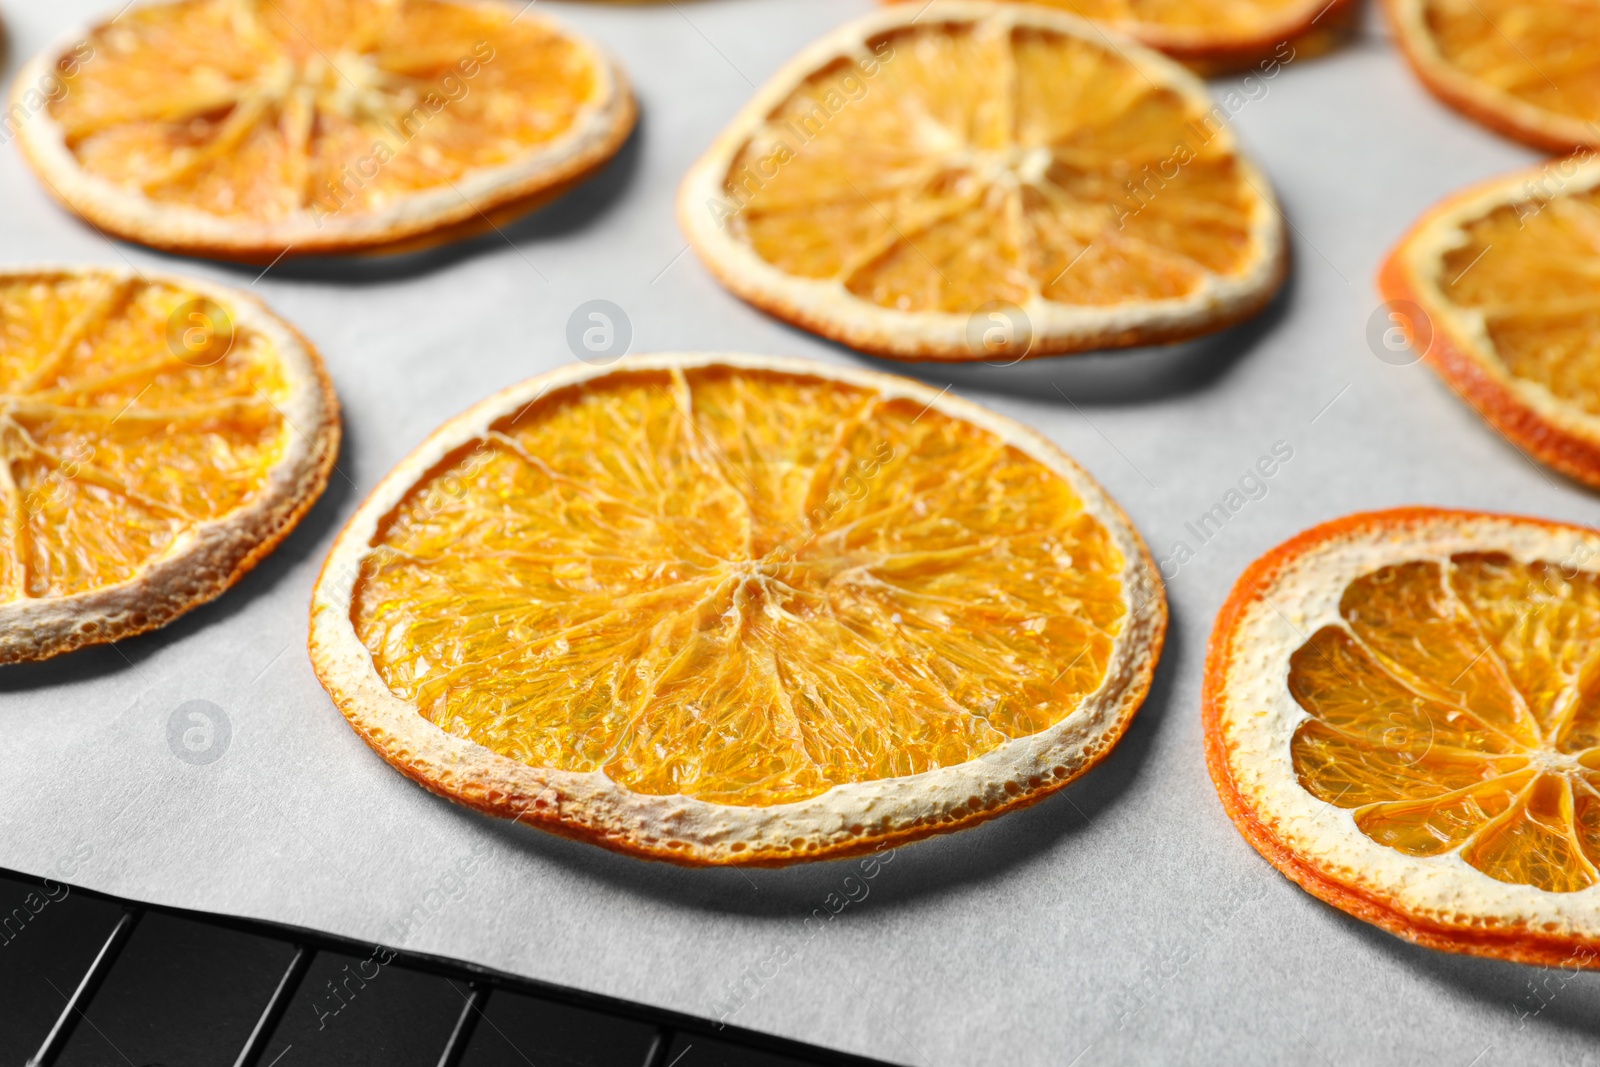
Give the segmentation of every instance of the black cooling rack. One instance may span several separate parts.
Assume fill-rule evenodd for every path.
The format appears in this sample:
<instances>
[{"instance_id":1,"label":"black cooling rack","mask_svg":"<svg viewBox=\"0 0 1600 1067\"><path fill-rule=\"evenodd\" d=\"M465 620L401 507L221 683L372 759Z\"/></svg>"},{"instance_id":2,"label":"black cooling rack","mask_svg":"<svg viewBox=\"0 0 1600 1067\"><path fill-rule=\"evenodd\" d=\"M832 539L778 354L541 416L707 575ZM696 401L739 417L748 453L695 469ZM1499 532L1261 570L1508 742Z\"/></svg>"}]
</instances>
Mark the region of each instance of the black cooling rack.
<instances>
[{"instance_id":1,"label":"black cooling rack","mask_svg":"<svg viewBox=\"0 0 1600 1067\"><path fill-rule=\"evenodd\" d=\"M873 1061L580 991L537 983L451 961L398 952L297 928L140 904L0 869L0 1064L46 1067L365 1067L805 1067L875 1065Z\"/></svg>"}]
</instances>

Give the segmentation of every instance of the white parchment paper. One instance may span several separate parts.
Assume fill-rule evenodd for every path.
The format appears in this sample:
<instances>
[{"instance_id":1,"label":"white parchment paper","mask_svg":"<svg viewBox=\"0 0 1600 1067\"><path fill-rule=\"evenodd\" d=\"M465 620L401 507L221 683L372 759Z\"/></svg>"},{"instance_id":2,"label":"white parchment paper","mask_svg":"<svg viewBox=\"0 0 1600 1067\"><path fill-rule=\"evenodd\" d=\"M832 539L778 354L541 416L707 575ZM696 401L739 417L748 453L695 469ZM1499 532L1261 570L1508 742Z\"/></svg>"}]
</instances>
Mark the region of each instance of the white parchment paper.
<instances>
[{"instance_id":1,"label":"white parchment paper","mask_svg":"<svg viewBox=\"0 0 1600 1067\"><path fill-rule=\"evenodd\" d=\"M722 292L686 249L671 212L676 180L746 97L802 43L873 5L867 0L685 0L655 5L538 4L606 42L635 77L644 115L636 138L603 176L507 231L408 264L241 269L174 259L106 240L53 206L8 144L0 153L0 256L7 261L131 262L251 285L323 350L345 405L347 443L326 499L269 560L226 596L154 635L0 672L0 864L139 899L310 926L711 1017L735 1006L734 1023L907 1064L1467 1064L1592 1062L1600 1027L1600 983L1414 948L1324 906L1279 876L1241 840L1219 807L1202 763L1198 703L1203 645L1228 585L1249 560L1304 527L1349 511L1415 502L1510 510L1587 523L1600 518L1597 497L1531 465L1423 369L1375 358L1365 338L1380 256L1413 218L1442 194L1536 157L1450 113L1421 90L1375 24L1335 55L1293 60L1271 80L1219 79L1243 140L1276 184L1292 227L1296 271L1283 297L1259 321L1192 345L999 368L910 370L1037 427L1081 460L1125 506L1162 560L1183 540L1195 552L1170 581L1173 631L1152 695L1112 759L1051 801L956 836L906 847L864 883L855 860L780 871L690 871L636 861L481 817L428 795L385 765L350 731L315 680L304 649L309 589L334 532L375 481L438 423L491 391L567 361L566 320L586 300L610 299L630 317L634 350L723 349L860 359L766 318ZM11 65L105 6L92 0L10 3ZM186 763L168 746L169 721L196 699L223 709L229 730L218 759ZM1255 498L1203 545L1185 528L1276 446L1293 453Z\"/></svg>"}]
</instances>

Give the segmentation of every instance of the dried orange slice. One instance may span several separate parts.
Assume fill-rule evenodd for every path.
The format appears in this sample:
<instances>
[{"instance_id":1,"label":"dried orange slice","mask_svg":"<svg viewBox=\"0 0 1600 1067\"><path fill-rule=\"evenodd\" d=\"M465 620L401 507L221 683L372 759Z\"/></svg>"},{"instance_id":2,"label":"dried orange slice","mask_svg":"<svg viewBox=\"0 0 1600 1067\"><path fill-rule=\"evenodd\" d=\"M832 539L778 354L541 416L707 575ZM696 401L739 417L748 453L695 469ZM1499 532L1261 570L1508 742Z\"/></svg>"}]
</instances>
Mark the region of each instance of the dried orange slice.
<instances>
[{"instance_id":1,"label":"dried orange slice","mask_svg":"<svg viewBox=\"0 0 1600 1067\"><path fill-rule=\"evenodd\" d=\"M1600 968L1600 537L1600 531L1527 518L1416 508L1351 516L1308 531L1257 560L1240 578L1217 621L1208 653L1203 701L1207 759L1221 800L1243 835L1265 858L1311 893L1359 918L1430 947L1535 963Z\"/></svg>"},{"instance_id":2,"label":"dried orange slice","mask_svg":"<svg viewBox=\"0 0 1600 1067\"><path fill-rule=\"evenodd\" d=\"M1181 339L1254 315L1275 293L1287 268L1280 216L1268 183L1243 156L1198 79L1167 59L1072 16L1028 5L937 2L895 6L847 25L807 49L760 91L687 175L678 201L681 224L710 270L736 294L775 315L864 351L897 358L957 360L1016 358Z\"/></svg>"},{"instance_id":3,"label":"dried orange slice","mask_svg":"<svg viewBox=\"0 0 1600 1067\"><path fill-rule=\"evenodd\" d=\"M477 808L625 852L682 863L774 865L856 853L963 827L1042 799L1107 754L1146 694L1166 627L1161 582L1138 535L1107 495L1061 451L1022 426L913 381L814 362L757 357L664 355L560 370L499 393L441 427L379 485L334 544L313 597L310 650L317 674L351 724L386 760L430 789Z\"/></svg>"},{"instance_id":4,"label":"dried orange slice","mask_svg":"<svg viewBox=\"0 0 1600 1067\"><path fill-rule=\"evenodd\" d=\"M1058 9L1112 28L1199 71L1210 74L1240 69L1264 60L1284 63L1329 49L1348 28L1348 24L1357 7L1353 0L1186 0L1180 4L1166 0L1026 0L1042 6Z\"/></svg>"},{"instance_id":5,"label":"dried orange slice","mask_svg":"<svg viewBox=\"0 0 1600 1067\"><path fill-rule=\"evenodd\" d=\"M1455 195L1429 211L1400 242L1382 267L1379 283L1396 324L1439 373L1496 428L1519 448L1578 480L1600 488L1600 353L1592 341L1600 320L1593 280L1600 267L1600 160L1584 162L1574 157L1497 179Z\"/></svg>"},{"instance_id":6,"label":"dried orange slice","mask_svg":"<svg viewBox=\"0 0 1600 1067\"><path fill-rule=\"evenodd\" d=\"M282 540L323 491L340 437L336 399L317 353L296 331L249 296L203 282L106 268L37 268L0 271L0 507L0 662L45 658L84 645L107 642L157 627L223 592Z\"/></svg>"},{"instance_id":7,"label":"dried orange slice","mask_svg":"<svg viewBox=\"0 0 1600 1067\"><path fill-rule=\"evenodd\" d=\"M59 200L103 230L160 248L232 259L268 261L281 255L408 249L488 227L587 176L615 153L632 127L636 108L623 74L592 45L524 6L477 0L169 0L126 8L113 19L40 54L19 74L12 103L30 116L20 126L22 147L36 172Z\"/></svg>"},{"instance_id":8,"label":"dried orange slice","mask_svg":"<svg viewBox=\"0 0 1600 1067\"><path fill-rule=\"evenodd\" d=\"M1534 146L1557 152L1600 142L1600 8L1586 0L1384 0L1389 20L1404 55L1424 84L1443 101L1494 130Z\"/></svg>"}]
</instances>

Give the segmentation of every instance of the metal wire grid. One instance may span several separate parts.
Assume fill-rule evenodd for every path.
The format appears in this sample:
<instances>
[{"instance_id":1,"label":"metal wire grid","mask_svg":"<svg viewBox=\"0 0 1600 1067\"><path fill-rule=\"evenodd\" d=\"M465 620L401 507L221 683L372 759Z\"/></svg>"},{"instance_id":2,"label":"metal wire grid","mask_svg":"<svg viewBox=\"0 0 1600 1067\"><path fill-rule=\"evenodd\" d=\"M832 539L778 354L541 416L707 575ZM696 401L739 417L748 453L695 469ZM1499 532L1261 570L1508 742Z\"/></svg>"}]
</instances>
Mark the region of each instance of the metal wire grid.
<instances>
[{"instance_id":1,"label":"metal wire grid","mask_svg":"<svg viewBox=\"0 0 1600 1067\"><path fill-rule=\"evenodd\" d=\"M458 1067L491 998L501 989L655 1029L641 1067L695 1067L684 1056L695 1038L720 1047L724 1061L745 1051L751 1061L774 1067L885 1067L877 1061L825 1049L630 1002L523 979L445 959L396 952L392 963L413 971L439 976L465 985L463 1004L436 1061L438 1067ZM231 1061L233 1067L272 1067L263 1061L270 1039L319 952L362 952L371 946L317 932L255 921L141 904L73 887L71 893L121 905L121 913L50 1028L39 1049L27 1061L27 1067L53 1067L142 919L149 913L167 914L208 926L240 930L275 943L292 946L293 953L245 1041ZM45 880L1 869L0 874L17 881L42 886Z\"/></svg>"}]
</instances>

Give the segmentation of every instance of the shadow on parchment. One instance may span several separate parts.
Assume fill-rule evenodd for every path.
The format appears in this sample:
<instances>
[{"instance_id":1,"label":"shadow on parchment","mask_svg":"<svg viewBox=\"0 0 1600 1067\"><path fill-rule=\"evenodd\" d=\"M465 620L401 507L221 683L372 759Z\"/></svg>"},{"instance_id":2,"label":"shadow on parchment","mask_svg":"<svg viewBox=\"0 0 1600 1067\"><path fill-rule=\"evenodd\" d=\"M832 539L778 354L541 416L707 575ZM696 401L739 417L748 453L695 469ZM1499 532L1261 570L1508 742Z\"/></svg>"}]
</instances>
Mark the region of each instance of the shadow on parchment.
<instances>
[{"instance_id":1,"label":"shadow on parchment","mask_svg":"<svg viewBox=\"0 0 1600 1067\"><path fill-rule=\"evenodd\" d=\"M1182 634L1177 626L1169 626L1165 650L1146 702L1111 755L1079 779L1039 804L1003 815L972 828L900 846L869 883L868 895L845 911L896 907L961 886L993 883L1035 862L1043 853L1064 846L1118 800L1140 774L1171 699ZM481 815L436 797L457 819L476 820L506 848L526 853L612 889L640 894L680 907L707 912L801 921L835 892L843 896L842 882L847 876L860 880L864 856L771 869L692 868L629 857L512 822Z\"/></svg>"},{"instance_id":2,"label":"shadow on parchment","mask_svg":"<svg viewBox=\"0 0 1600 1067\"><path fill-rule=\"evenodd\" d=\"M1431 984L1455 989L1483 1006L1488 1017L1503 1016L1503 1026L1497 1027L1495 1045L1503 1054L1492 1059L1501 1061L1521 1030L1554 1027L1600 1039L1600 973L1553 966L1538 966L1443 952L1414 944L1327 905L1347 932Z\"/></svg>"},{"instance_id":3,"label":"shadow on parchment","mask_svg":"<svg viewBox=\"0 0 1600 1067\"><path fill-rule=\"evenodd\" d=\"M1147 700L1110 756L1074 783L1040 803L953 834L941 835L898 848L890 865L881 868L866 899L851 907L892 907L963 886L992 883L1036 861L1038 857L1072 839L1120 798L1141 772L1172 695L1174 673L1184 635L1179 619L1170 620L1164 653ZM1050 383L1058 383L1072 400L1099 405L1132 404L1204 390L1219 380L1284 319L1295 292L1294 271L1261 315L1218 334L1176 345L1076 357L1039 359L1011 366L908 364L869 358L844 347L839 349L888 372L915 376L928 382L1065 403ZM455 818L479 820L507 847L529 853L596 882L686 908L712 913L803 920L850 876L860 877L862 857L766 869L686 868L634 858L478 814L436 798Z\"/></svg>"},{"instance_id":4,"label":"shadow on parchment","mask_svg":"<svg viewBox=\"0 0 1600 1067\"><path fill-rule=\"evenodd\" d=\"M870 357L840 345L835 348L883 372L911 377L938 388L948 386L970 393L1007 396L1065 406L1084 404L1099 407L1133 406L1195 394L1216 385L1284 320L1295 297L1297 272L1291 270L1281 290L1258 316L1213 334L1173 344L1031 359L1013 364L906 362Z\"/></svg>"},{"instance_id":5,"label":"shadow on parchment","mask_svg":"<svg viewBox=\"0 0 1600 1067\"><path fill-rule=\"evenodd\" d=\"M212 602L203 604L161 628L109 644L82 648L44 661L0 666L0 695L92 680L137 669L141 664L168 646L182 641L204 628L222 623L277 586L287 573L315 553L320 553L331 532L344 522L358 490L346 473L353 468L355 450L351 422L345 419L339 454L323 495L288 536L254 568ZM59 707L63 714L73 711L69 701ZM309 600L303 608L309 614Z\"/></svg>"},{"instance_id":6,"label":"shadow on parchment","mask_svg":"<svg viewBox=\"0 0 1600 1067\"><path fill-rule=\"evenodd\" d=\"M508 245L518 251L589 227L624 198L639 169L645 119L641 110L640 121L616 155L594 175L523 216L480 233L421 250L384 255L289 256L264 271L262 266L215 260L207 263L235 277L233 284L246 288L268 272L275 280L353 286L417 279L488 253L506 250ZM171 262L174 273L182 273L192 258L148 250Z\"/></svg>"},{"instance_id":7,"label":"shadow on parchment","mask_svg":"<svg viewBox=\"0 0 1600 1067\"><path fill-rule=\"evenodd\" d=\"M344 421L340 455L323 496L290 535L234 587L162 628L107 645L90 646L40 662L0 666L0 695L91 680L135 669L163 648L242 610L251 600L274 587L293 566L307 558L346 515L355 496L362 495L344 472L353 469L353 428L348 416ZM287 260L270 268L274 278L356 285L418 277L510 243L518 247L581 230L621 199L638 169L643 118L617 155L593 178L526 216L481 235L428 250L389 257L330 257L322 259ZM263 274L261 267L208 260L207 264L234 275L242 288ZM144 249L171 262L174 274L192 269L193 259Z\"/></svg>"}]
</instances>

